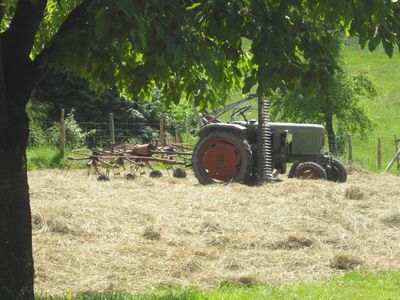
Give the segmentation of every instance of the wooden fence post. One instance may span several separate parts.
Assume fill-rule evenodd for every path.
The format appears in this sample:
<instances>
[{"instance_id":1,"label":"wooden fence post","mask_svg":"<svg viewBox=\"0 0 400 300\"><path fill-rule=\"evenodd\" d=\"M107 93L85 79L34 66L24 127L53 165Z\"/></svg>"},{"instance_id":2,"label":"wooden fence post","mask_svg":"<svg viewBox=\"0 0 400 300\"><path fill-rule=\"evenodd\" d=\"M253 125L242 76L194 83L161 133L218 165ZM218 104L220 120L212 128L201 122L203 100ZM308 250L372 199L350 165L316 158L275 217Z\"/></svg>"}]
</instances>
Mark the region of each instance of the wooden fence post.
<instances>
[{"instance_id":1,"label":"wooden fence post","mask_svg":"<svg viewBox=\"0 0 400 300\"><path fill-rule=\"evenodd\" d=\"M114 122L113 113L109 113L109 126L110 144L110 151L113 151L115 144L115 139Z\"/></svg>"},{"instance_id":2,"label":"wooden fence post","mask_svg":"<svg viewBox=\"0 0 400 300\"><path fill-rule=\"evenodd\" d=\"M400 141L399 137L398 139L396 134L395 136L394 134L395 148L396 153L398 153L398 144ZM400 170L400 161L398 157L397 160L397 169Z\"/></svg>"},{"instance_id":3,"label":"wooden fence post","mask_svg":"<svg viewBox=\"0 0 400 300\"><path fill-rule=\"evenodd\" d=\"M180 142L181 144L181 137L179 128L176 128L175 131L175 142L179 144Z\"/></svg>"},{"instance_id":4,"label":"wooden fence post","mask_svg":"<svg viewBox=\"0 0 400 300\"><path fill-rule=\"evenodd\" d=\"M378 169L380 169L382 164L382 144L381 137L378 137L377 148L377 165Z\"/></svg>"},{"instance_id":5,"label":"wooden fence post","mask_svg":"<svg viewBox=\"0 0 400 300\"><path fill-rule=\"evenodd\" d=\"M349 163L352 163L353 159L353 151L352 136L350 135L348 135L348 146L349 150L348 153L348 157Z\"/></svg>"},{"instance_id":6,"label":"wooden fence post","mask_svg":"<svg viewBox=\"0 0 400 300\"><path fill-rule=\"evenodd\" d=\"M161 146L165 146L165 139L164 124L164 120L162 119L160 119L160 129L159 133L160 139L160 144Z\"/></svg>"},{"instance_id":7,"label":"wooden fence post","mask_svg":"<svg viewBox=\"0 0 400 300\"><path fill-rule=\"evenodd\" d=\"M61 157L64 157L65 151L65 136L66 132L65 125L65 109L61 109L60 126L60 153Z\"/></svg>"}]
</instances>

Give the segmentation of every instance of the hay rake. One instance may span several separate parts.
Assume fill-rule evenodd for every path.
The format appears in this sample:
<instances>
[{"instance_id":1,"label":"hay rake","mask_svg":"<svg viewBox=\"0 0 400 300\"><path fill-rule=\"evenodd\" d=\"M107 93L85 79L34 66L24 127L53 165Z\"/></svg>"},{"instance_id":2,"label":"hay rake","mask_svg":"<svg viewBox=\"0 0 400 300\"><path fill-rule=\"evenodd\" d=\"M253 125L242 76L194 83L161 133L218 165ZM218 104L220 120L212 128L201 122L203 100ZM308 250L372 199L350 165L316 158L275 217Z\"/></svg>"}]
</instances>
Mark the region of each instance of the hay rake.
<instances>
[{"instance_id":1,"label":"hay rake","mask_svg":"<svg viewBox=\"0 0 400 300\"><path fill-rule=\"evenodd\" d=\"M115 177L120 176L124 176L128 179L133 179L140 175L148 173L152 177L159 177L163 174L155 168L161 166L168 170L173 169L173 175L176 177L186 177L186 171L183 169L191 166L192 147L185 144L173 144L162 147L157 147L151 144L138 145L122 144L114 147L113 151L106 151L95 149L79 149L71 151L74 155L67 158L69 162L66 166L67 171L75 161L87 161L88 168L88 174L94 171L99 181L106 181L110 179L110 173Z\"/></svg>"}]
</instances>

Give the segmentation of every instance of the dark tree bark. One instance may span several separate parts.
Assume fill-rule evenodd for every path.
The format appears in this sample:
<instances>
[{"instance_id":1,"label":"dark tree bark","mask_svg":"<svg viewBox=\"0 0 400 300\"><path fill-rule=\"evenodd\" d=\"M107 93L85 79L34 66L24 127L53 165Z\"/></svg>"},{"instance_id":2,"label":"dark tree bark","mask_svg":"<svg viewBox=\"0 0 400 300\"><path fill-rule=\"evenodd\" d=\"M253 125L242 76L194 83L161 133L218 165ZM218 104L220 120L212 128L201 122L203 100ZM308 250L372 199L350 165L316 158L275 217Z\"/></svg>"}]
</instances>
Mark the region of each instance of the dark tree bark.
<instances>
[{"instance_id":1,"label":"dark tree bark","mask_svg":"<svg viewBox=\"0 0 400 300\"><path fill-rule=\"evenodd\" d=\"M23 106L9 100L3 71L2 58L0 49L0 86L1 90L0 99L0 177L0 293L0 299L33 299L33 281L34 273L33 269L31 223L31 214L29 202L29 194L26 167L26 157L25 153L28 137L28 120Z\"/></svg>"},{"instance_id":2,"label":"dark tree bark","mask_svg":"<svg viewBox=\"0 0 400 300\"><path fill-rule=\"evenodd\" d=\"M40 0L36 1L18 1L16 11L8 30L1 35L0 44L0 299L34 299L34 291L33 287L34 273L32 250L32 239L31 216L26 160L26 150L29 132L28 125L28 118L25 111L26 104L33 89L38 79L37 75L38 68L34 66L29 56L38 27L42 19L47 0Z\"/></svg>"},{"instance_id":3,"label":"dark tree bark","mask_svg":"<svg viewBox=\"0 0 400 300\"><path fill-rule=\"evenodd\" d=\"M329 152L334 155L336 154L336 139L334 130L333 125L333 118L332 114L326 114L325 117L326 128L328 136Z\"/></svg>"},{"instance_id":4,"label":"dark tree bark","mask_svg":"<svg viewBox=\"0 0 400 300\"><path fill-rule=\"evenodd\" d=\"M32 231L26 158L26 153L29 131L28 117L25 111L26 105L35 86L50 70L43 67L42 63L57 53L53 41L32 61L29 56L47 4L47 0L19 0L12 20L8 29L0 35L0 296L0 300L29 299L34 299L34 269L32 251ZM92 0L86 0L73 11L68 16L54 38L55 40L68 31L87 26L87 6ZM0 21L2 16L0 11Z\"/></svg>"}]
</instances>

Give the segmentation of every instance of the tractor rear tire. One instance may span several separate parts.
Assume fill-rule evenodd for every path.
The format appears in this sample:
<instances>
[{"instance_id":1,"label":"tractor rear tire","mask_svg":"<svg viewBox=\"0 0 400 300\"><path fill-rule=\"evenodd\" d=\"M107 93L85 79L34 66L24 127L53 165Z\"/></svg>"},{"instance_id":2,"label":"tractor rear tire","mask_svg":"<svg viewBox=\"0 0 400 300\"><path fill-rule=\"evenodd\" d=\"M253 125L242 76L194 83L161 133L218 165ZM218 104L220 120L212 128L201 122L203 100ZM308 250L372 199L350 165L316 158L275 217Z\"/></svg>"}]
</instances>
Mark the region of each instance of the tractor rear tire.
<instances>
[{"instance_id":1,"label":"tractor rear tire","mask_svg":"<svg viewBox=\"0 0 400 300\"><path fill-rule=\"evenodd\" d=\"M345 167L342 162L334 158L332 158L332 162L331 163L327 165L326 171L328 180L331 181L342 183L347 181L347 172Z\"/></svg>"},{"instance_id":2,"label":"tractor rear tire","mask_svg":"<svg viewBox=\"0 0 400 300\"><path fill-rule=\"evenodd\" d=\"M327 175L325 171L318 163L312 162L307 162L303 163L300 163L297 167L294 173L294 177L296 178L305 179L322 179L326 180L327 179Z\"/></svg>"},{"instance_id":3,"label":"tractor rear tire","mask_svg":"<svg viewBox=\"0 0 400 300\"><path fill-rule=\"evenodd\" d=\"M240 183L249 181L253 165L252 153L248 144L238 134L225 130L216 130L201 138L195 146L193 151L192 162L192 167L195 175L200 183L205 185L217 182L238 182Z\"/></svg>"}]
</instances>

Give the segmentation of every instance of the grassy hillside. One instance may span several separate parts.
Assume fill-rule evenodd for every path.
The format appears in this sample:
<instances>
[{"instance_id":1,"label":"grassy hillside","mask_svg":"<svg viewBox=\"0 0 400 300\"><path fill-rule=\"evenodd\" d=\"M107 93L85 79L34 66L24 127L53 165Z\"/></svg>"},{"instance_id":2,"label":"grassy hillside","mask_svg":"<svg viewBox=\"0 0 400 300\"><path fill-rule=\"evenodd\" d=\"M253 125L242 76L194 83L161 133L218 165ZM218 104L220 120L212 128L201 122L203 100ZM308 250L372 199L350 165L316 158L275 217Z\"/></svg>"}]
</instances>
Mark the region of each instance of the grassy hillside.
<instances>
[{"instance_id":1,"label":"grassy hillside","mask_svg":"<svg viewBox=\"0 0 400 300\"><path fill-rule=\"evenodd\" d=\"M370 52L366 49L362 51L355 41L346 42L343 52L345 67L350 73L354 74L364 70L368 72L371 77L376 83L378 95L373 101L366 101L365 104L370 114L375 122L375 128L366 141L355 138L354 143L354 153L355 159L368 168L376 170L376 160L377 138L382 137L382 169L386 166L395 153L394 142L394 135L400 136L400 54L396 51L391 59L384 52L382 47L378 47L374 52Z\"/></svg>"}]
</instances>

